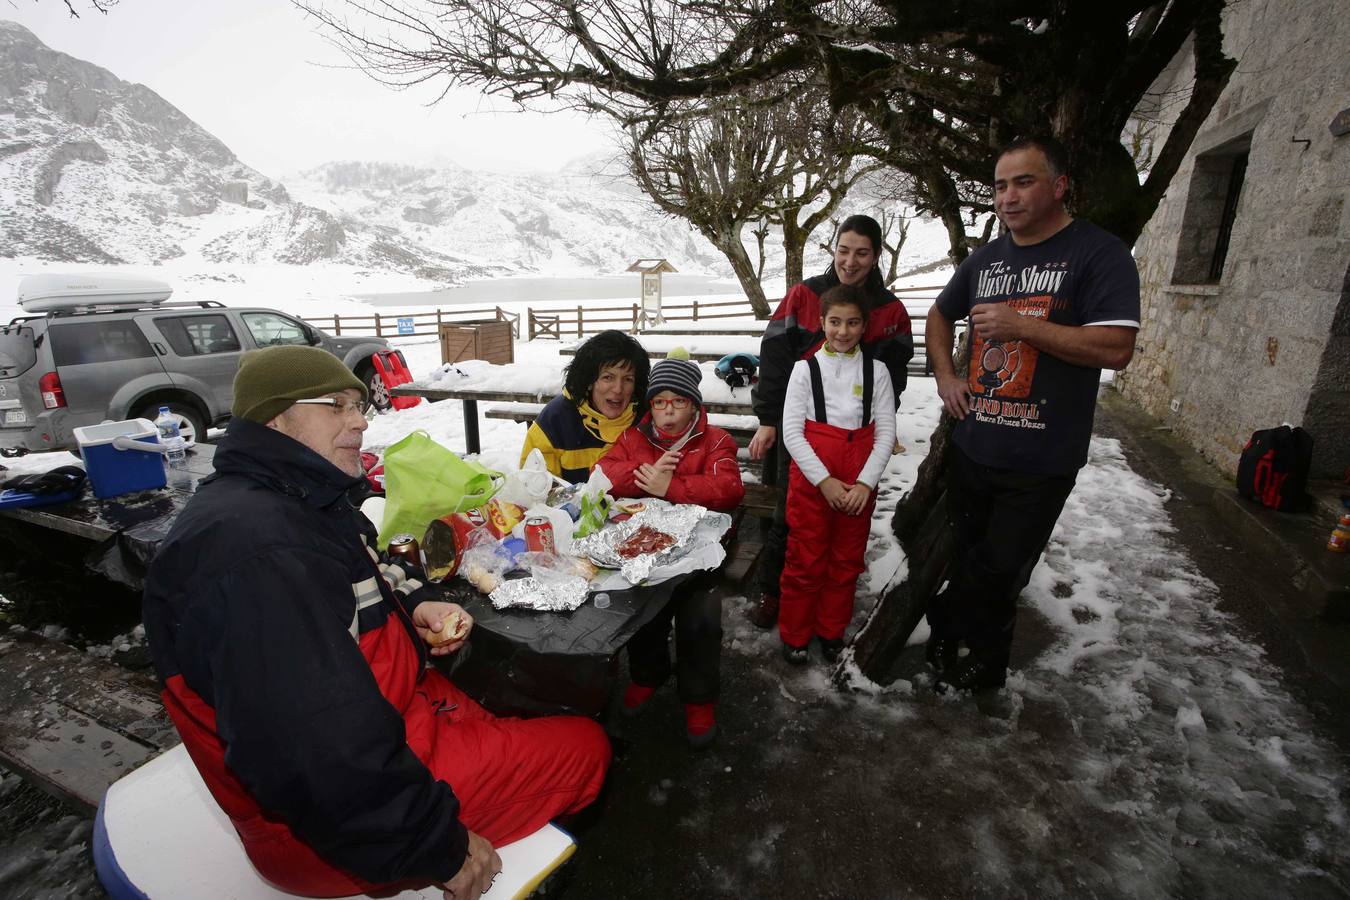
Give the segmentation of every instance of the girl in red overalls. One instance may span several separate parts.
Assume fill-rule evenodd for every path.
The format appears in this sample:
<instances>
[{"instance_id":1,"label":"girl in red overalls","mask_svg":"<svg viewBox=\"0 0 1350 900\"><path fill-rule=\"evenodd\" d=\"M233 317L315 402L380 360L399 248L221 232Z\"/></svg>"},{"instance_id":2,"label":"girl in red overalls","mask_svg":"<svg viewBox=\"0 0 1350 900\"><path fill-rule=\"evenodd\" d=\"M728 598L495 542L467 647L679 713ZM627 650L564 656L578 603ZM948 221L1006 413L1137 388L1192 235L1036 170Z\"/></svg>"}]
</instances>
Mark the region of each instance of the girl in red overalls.
<instances>
[{"instance_id":1,"label":"girl in red overalls","mask_svg":"<svg viewBox=\"0 0 1350 900\"><path fill-rule=\"evenodd\" d=\"M877 486L894 447L896 432L894 389L885 366L871 359L860 345L869 313L867 296L856 287L840 284L823 293L820 304L825 343L813 356L795 363L786 392L782 441L791 456L787 506L789 533L786 562L780 584L779 626L785 659L798 666L807 662L811 636L818 637L826 660L836 661L843 648L845 631L852 617L856 578L864 571L864 557Z\"/></svg>"}]
</instances>

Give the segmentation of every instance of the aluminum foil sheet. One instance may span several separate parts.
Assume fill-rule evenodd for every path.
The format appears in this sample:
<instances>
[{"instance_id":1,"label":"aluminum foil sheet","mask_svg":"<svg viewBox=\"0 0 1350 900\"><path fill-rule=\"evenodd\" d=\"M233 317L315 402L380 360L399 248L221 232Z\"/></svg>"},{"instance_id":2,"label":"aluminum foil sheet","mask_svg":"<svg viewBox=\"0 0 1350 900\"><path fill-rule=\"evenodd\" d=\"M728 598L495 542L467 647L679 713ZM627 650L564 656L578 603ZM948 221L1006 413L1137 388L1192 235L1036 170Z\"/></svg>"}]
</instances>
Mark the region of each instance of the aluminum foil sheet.
<instances>
[{"instance_id":1,"label":"aluminum foil sheet","mask_svg":"<svg viewBox=\"0 0 1350 900\"><path fill-rule=\"evenodd\" d=\"M612 523L600 531L574 542L574 552L584 555L603 568L618 569L625 579L635 585L647 580L653 568L679 558L688 552L693 544L694 532L699 523L709 512L705 507L689 504L671 504L664 501L652 499L647 501L644 509L627 520L619 523ZM646 553L627 559L619 554L618 547L643 525L676 539L673 545L655 553Z\"/></svg>"},{"instance_id":2,"label":"aluminum foil sheet","mask_svg":"<svg viewBox=\"0 0 1350 900\"><path fill-rule=\"evenodd\" d=\"M585 602L588 592L588 583L584 578L577 577L543 580L531 577L521 579L504 581L488 595L494 609L520 608L558 612L575 610Z\"/></svg>"}]
</instances>

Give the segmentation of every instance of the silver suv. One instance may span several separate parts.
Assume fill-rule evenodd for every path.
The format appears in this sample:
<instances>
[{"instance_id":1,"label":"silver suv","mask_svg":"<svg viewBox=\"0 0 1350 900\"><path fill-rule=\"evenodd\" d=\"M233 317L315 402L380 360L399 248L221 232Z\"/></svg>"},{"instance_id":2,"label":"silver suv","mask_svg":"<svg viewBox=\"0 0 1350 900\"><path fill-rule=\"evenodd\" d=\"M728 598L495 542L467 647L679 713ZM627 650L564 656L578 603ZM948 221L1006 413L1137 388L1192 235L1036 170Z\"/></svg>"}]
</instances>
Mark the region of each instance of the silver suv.
<instances>
[{"instance_id":1,"label":"silver suv","mask_svg":"<svg viewBox=\"0 0 1350 900\"><path fill-rule=\"evenodd\" d=\"M290 344L318 346L336 355L372 388L371 397L388 405L388 397L370 356L389 347L385 340L372 337L336 338L293 316L266 308L231 308L212 301L165 302L172 290L165 283L101 276L94 281L63 276L33 276L20 283L20 302L25 310L42 314L20 316L0 329L0 456L76 447L73 428L112 419L155 418L159 407L166 406L179 417L183 435L191 440L229 419L233 382L241 352L260 347Z\"/></svg>"}]
</instances>

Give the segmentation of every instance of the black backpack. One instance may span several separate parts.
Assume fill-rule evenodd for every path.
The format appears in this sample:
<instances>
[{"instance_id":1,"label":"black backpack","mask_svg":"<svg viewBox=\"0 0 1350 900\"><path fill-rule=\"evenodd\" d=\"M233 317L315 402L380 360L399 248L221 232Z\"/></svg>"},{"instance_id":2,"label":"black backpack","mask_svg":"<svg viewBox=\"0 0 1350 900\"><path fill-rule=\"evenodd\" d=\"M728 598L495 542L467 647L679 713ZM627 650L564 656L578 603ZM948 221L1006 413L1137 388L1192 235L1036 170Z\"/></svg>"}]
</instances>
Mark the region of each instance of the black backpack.
<instances>
[{"instance_id":1,"label":"black backpack","mask_svg":"<svg viewBox=\"0 0 1350 900\"><path fill-rule=\"evenodd\" d=\"M1308 501L1306 490L1310 470L1313 444L1313 438L1304 428L1285 426L1255 431L1239 458L1236 482L1238 493L1246 498L1283 512L1299 511Z\"/></svg>"}]
</instances>

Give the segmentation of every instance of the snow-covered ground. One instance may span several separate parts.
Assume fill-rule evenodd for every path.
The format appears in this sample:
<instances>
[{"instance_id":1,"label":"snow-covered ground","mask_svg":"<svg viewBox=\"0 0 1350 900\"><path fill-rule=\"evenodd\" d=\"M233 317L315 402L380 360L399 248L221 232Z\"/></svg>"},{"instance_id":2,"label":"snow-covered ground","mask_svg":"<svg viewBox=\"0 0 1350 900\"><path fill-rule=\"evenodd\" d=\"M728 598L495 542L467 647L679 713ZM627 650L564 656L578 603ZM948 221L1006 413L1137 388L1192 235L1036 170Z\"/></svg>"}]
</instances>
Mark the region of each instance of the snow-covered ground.
<instances>
[{"instance_id":1,"label":"snow-covered ground","mask_svg":"<svg viewBox=\"0 0 1350 900\"><path fill-rule=\"evenodd\" d=\"M1054 633L1049 647L1010 677L1000 718L979 717L967 700L933 700L923 674L876 689L848 709L886 729L945 710L947 752L930 755L930 775L1006 797L963 824L955 852L970 854L970 868L993 895L1031 893L1160 896L1192 884L1196 895L1343 896L1350 890L1350 846L1346 840L1346 760L1315 732L1308 714L1281 683L1281 674L1218 608L1221 597L1172 540L1167 505L1170 492L1133 472L1116 441L1099 438L1024 598ZM905 575L907 562L890 533L889 520L897 500L913 483L940 407L931 379L911 378L898 413L898 434L906 452L893 456L883 481L854 624L856 630L880 593ZM481 361L459 364L464 375L440 367L438 343L426 337L398 340L417 379L488 380L498 386L529 387L545 398L558 388L566 363L558 342L518 342L510 379ZM186 293L302 311L319 295L327 305L355 273L319 268L279 279L272 269L217 281L186 279ZM367 431L367 446L382 448L419 427L457 452L463 448L462 404L446 400L378 416ZM780 678L766 667L766 678L779 678L771 700L787 722L804 703L835 703L824 669L815 667ZM526 428L510 421L481 420L482 461L500 470L515 467ZM756 659L772 659L778 638L731 617L726 652ZM40 470L72 460L64 453L4 461L15 472ZM47 825L53 847L81 840L77 823L58 818ZM0 860L0 890L9 872L30 872L42 863L23 853ZM1066 739L1042 742L1037 736L1048 716L1069 723ZM1079 830L1094 836L1092 857L1070 866ZM710 398L730 396L705 363L703 389ZM0 259L0 299L13 268ZM380 289L394 289L383 276L370 276ZM257 293L254 276L274 287ZM119 642L144 640L134 631Z\"/></svg>"}]
</instances>

